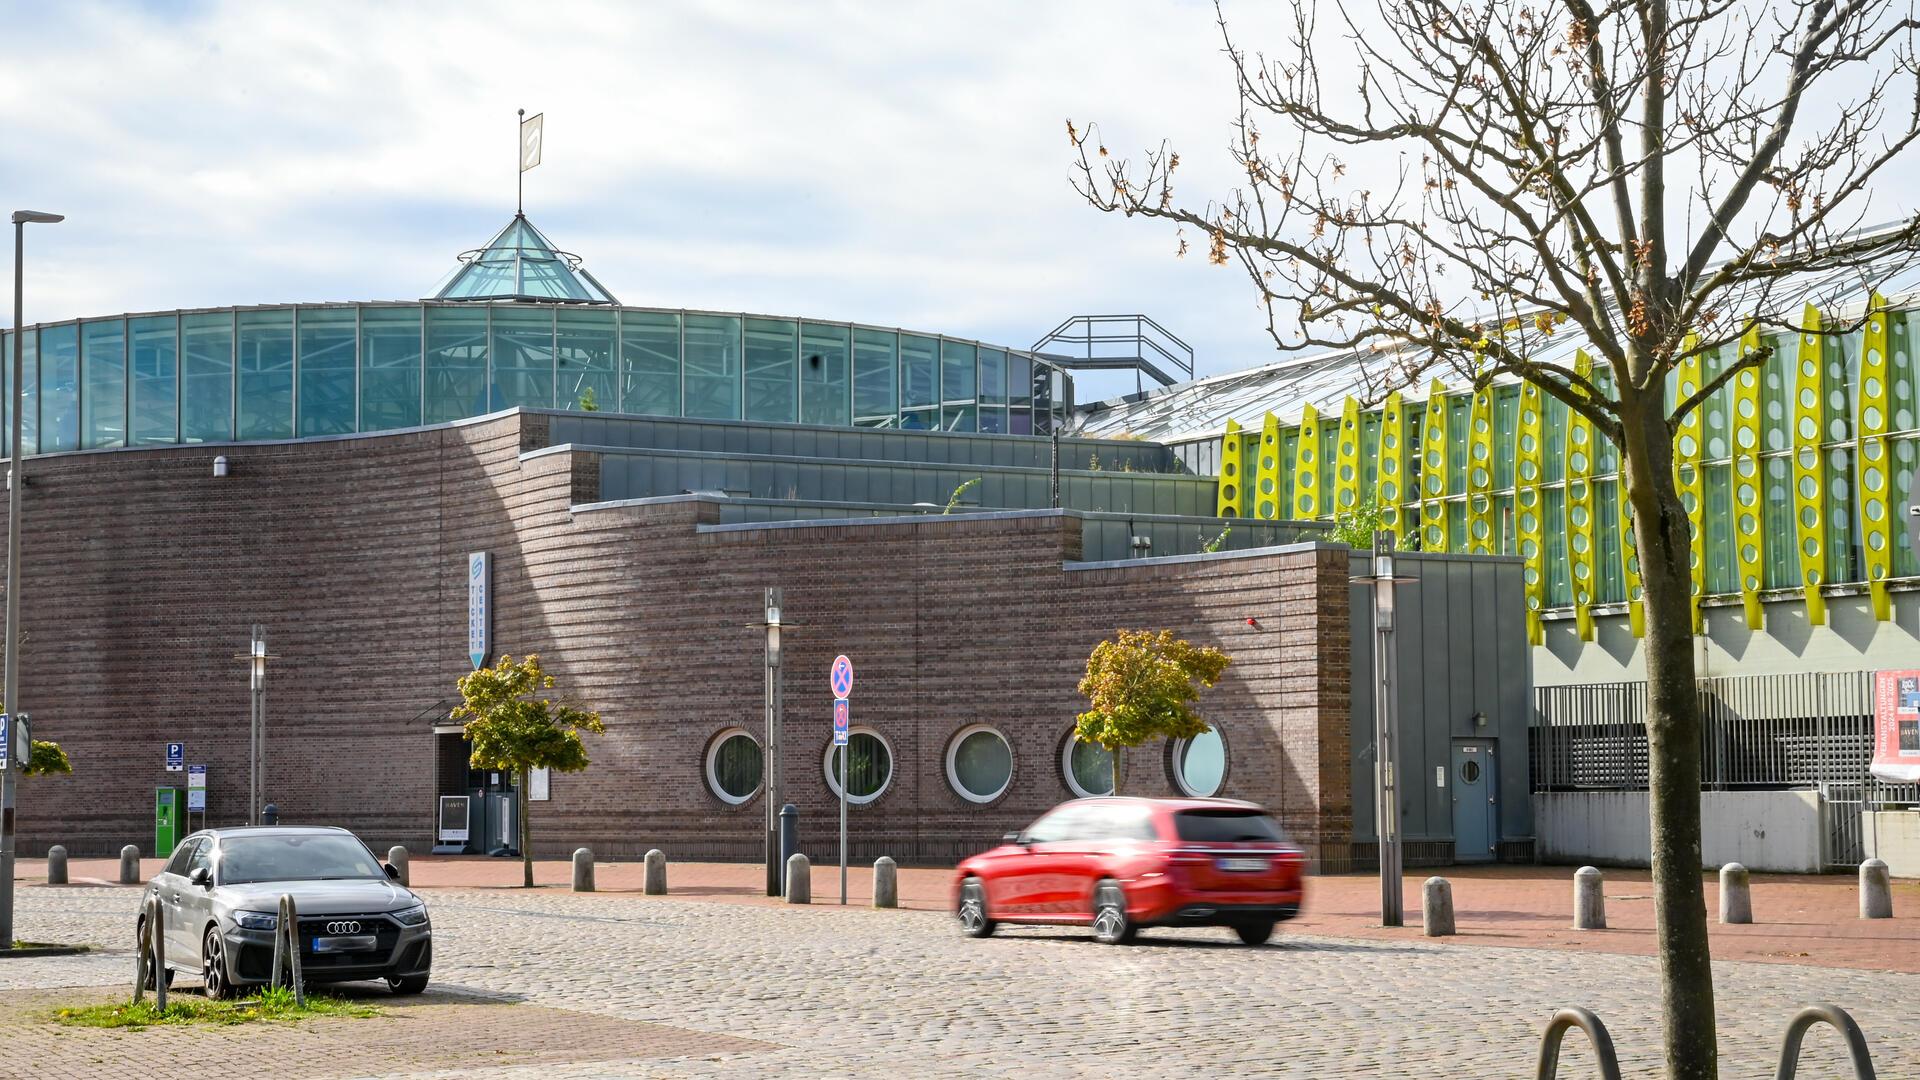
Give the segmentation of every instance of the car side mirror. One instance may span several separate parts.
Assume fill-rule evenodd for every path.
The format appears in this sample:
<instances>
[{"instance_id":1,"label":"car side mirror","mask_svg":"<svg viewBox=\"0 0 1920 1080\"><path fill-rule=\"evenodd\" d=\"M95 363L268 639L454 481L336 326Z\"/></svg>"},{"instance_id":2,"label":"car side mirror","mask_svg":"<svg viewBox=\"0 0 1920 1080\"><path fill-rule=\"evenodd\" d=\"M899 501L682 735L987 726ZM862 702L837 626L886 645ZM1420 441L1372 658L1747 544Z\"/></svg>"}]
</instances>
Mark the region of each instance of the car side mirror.
<instances>
[{"instance_id":1,"label":"car side mirror","mask_svg":"<svg viewBox=\"0 0 1920 1080\"><path fill-rule=\"evenodd\" d=\"M212 881L211 870L207 867L203 866L194 868L189 875L189 880L192 884L203 887L211 887Z\"/></svg>"},{"instance_id":2,"label":"car side mirror","mask_svg":"<svg viewBox=\"0 0 1920 1080\"><path fill-rule=\"evenodd\" d=\"M392 863L384 863L383 867L385 874L388 879L397 881L400 875L398 870Z\"/></svg>"}]
</instances>

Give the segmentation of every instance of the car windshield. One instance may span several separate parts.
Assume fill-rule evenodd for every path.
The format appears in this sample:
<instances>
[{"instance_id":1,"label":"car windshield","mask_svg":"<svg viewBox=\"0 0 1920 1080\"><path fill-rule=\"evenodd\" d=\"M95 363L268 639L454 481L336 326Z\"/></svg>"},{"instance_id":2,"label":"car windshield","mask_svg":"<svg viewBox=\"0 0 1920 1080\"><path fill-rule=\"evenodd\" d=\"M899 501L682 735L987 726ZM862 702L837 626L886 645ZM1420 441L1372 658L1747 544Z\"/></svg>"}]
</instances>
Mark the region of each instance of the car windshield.
<instances>
[{"instance_id":1,"label":"car windshield","mask_svg":"<svg viewBox=\"0 0 1920 1080\"><path fill-rule=\"evenodd\" d=\"M1178 811L1174 816L1174 823L1179 840L1193 842L1270 842L1283 841L1285 837L1277 822L1264 812L1250 809L1206 809Z\"/></svg>"},{"instance_id":2,"label":"car windshield","mask_svg":"<svg viewBox=\"0 0 1920 1080\"><path fill-rule=\"evenodd\" d=\"M224 840L220 846L219 879L222 884L295 880L313 880L383 878L385 873L365 845L352 835L321 833L238 837Z\"/></svg>"}]
</instances>

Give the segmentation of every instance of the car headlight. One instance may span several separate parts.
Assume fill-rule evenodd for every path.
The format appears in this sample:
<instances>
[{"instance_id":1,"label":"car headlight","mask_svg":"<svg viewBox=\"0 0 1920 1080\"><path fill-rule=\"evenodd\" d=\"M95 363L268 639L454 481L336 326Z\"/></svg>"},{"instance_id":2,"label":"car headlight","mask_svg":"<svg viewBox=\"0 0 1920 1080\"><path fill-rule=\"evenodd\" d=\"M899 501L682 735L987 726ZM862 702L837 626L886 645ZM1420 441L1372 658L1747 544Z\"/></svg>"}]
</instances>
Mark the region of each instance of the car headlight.
<instances>
[{"instance_id":1,"label":"car headlight","mask_svg":"<svg viewBox=\"0 0 1920 1080\"><path fill-rule=\"evenodd\" d=\"M425 905L417 905L406 909L392 913L392 918L403 925L410 926L422 925L428 922L428 915Z\"/></svg>"},{"instance_id":2,"label":"car headlight","mask_svg":"<svg viewBox=\"0 0 1920 1080\"><path fill-rule=\"evenodd\" d=\"M234 913L234 921L242 928L253 930L270 931L277 927L277 915L270 913L246 911L239 911Z\"/></svg>"}]
</instances>

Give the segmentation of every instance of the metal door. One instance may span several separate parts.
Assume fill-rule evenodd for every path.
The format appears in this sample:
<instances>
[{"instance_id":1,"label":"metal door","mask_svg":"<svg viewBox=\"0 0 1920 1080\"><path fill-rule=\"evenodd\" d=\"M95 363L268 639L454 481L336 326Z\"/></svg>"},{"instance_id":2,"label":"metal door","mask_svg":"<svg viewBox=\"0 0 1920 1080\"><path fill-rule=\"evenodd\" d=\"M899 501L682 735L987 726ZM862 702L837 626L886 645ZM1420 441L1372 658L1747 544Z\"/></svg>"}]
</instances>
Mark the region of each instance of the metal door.
<instances>
[{"instance_id":1,"label":"metal door","mask_svg":"<svg viewBox=\"0 0 1920 1080\"><path fill-rule=\"evenodd\" d=\"M1457 862L1487 862L1494 860L1498 839L1497 764L1493 740L1455 740L1452 749L1451 787L1454 825L1455 857Z\"/></svg>"}]
</instances>

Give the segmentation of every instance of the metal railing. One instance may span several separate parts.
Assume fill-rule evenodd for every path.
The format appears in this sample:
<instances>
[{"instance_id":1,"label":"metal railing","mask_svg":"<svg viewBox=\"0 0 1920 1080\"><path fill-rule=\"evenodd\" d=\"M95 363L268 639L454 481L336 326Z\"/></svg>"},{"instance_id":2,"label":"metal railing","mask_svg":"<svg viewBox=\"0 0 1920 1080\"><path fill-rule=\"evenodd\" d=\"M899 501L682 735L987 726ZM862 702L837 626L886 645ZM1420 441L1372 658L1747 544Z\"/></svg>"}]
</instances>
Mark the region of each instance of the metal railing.
<instances>
[{"instance_id":1,"label":"metal railing","mask_svg":"<svg viewBox=\"0 0 1920 1080\"><path fill-rule=\"evenodd\" d=\"M1081 315L1068 318L1034 343L1030 351L1055 364L1073 370L1132 370L1150 377L1164 387L1180 381L1190 381L1194 374L1194 352L1191 346L1144 313L1123 315ZM1137 378L1137 390L1143 389Z\"/></svg>"},{"instance_id":2,"label":"metal railing","mask_svg":"<svg viewBox=\"0 0 1920 1080\"><path fill-rule=\"evenodd\" d=\"M1846 672L1710 678L1700 680L1697 691L1702 715L1702 784L1704 789L1783 788L1867 782L1872 736L1871 672ZM1639 790L1647 784L1646 685L1641 681L1537 688L1530 728L1530 752L1534 790Z\"/></svg>"}]
</instances>

